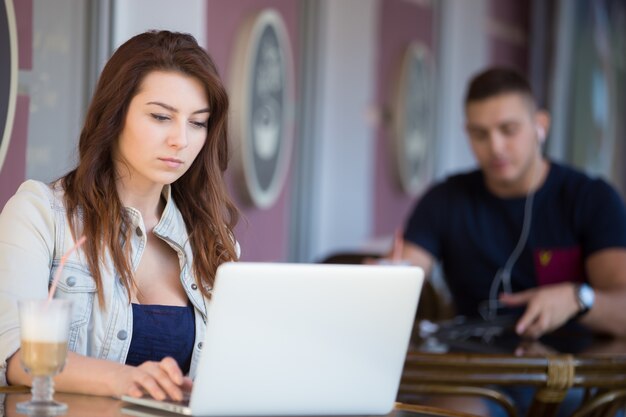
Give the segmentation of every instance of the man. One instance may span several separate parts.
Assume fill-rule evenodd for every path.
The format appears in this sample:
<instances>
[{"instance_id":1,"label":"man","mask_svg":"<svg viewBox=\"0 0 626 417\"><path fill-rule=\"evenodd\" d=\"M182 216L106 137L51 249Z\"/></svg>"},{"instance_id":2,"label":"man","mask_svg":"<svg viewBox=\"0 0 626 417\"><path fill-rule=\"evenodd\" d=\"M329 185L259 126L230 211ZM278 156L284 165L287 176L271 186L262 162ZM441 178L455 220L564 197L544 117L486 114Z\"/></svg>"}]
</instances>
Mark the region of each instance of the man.
<instances>
[{"instance_id":1,"label":"man","mask_svg":"<svg viewBox=\"0 0 626 417\"><path fill-rule=\"evenodd\" d=\"M595 331L620 336L626 335L626 315L620 313L626 300L626 210L623 202L614 189L601 179L592 179L580 172L544 158L542 148L549 126L549 114L537 108L528 82L513 70L493 67L471 79L465 98L466 129L471 147L479 166L478 170L453 176L434 186L420 199L407 223L402 244L394 244L394 253L401 252L404 259L425 269L428 276L436 259L442 262L443 272L459 314L474 316L491 314L499 307L521 308L523 312L516 324L516 332L523 337L536 338L559 327L574 318ZM445 406L488 415L500 415L491 405L489 411L479 404L462 399L446 398ZM528 389L507 389L522 409L529 400Z\"/></svg>"},{"instance_id":2,"label":"man","mask_svg":"<svg viewBox=\"0 0 626 417\"><path fill-rule=\"evenodd\" d=\"M494 68L477 75L470 83L465 100L466 128L472 150L480 169L451 177L431 188L420 200L408 221L404 234L403 257L430 272L435 259L440 259L459 314L478 315L479 311L492 312L496 306L525 307L515 331L526 337L537 338L574 318L595 331L615 335L626 335L626 314L616 314L626 302L626 210L618 194L603 180L590 178L582 173L544 158L542 150L550 120L547 113L537 108L527 81L513 70Z\"/></svg>"}]
</instances>

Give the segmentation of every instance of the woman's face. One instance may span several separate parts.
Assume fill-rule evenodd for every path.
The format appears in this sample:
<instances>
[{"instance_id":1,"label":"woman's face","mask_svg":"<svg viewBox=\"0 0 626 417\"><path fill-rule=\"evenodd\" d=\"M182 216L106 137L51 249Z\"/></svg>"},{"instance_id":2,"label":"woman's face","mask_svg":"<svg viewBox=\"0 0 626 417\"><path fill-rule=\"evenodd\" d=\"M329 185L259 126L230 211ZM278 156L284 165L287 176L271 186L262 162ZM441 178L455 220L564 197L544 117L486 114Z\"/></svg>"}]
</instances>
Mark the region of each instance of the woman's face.
<instances>
[{"instance_id":1,"label":"woman's face","mask_svg":"<svg viewBox=\"0 0 626 417\"><path fill-rule=\"evenodd\" d=\"M137 94L132 98L118 142L114 157L118 181L122 181L124 187L140 190L147 190L175 182L187 171L199 153L206 140L209 115L208 100L202 84L196 79L178 72L155 71L148 74L141 83Z\"/></svg>"}]
</instances>

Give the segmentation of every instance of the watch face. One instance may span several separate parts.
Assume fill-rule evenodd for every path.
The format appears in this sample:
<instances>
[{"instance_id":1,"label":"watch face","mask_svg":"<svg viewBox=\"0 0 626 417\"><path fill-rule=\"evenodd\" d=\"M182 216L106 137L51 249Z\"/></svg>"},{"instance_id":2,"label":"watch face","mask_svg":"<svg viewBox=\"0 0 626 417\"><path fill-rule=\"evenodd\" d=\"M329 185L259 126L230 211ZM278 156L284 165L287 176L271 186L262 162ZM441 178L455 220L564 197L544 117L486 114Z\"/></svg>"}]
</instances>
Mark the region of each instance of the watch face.
<instances>
[{"instance_id":1,"label":"watch face","mask_svg":"<svg viewBox=\"0 0 626 417\"><path fill-rule=\"evenodd\" d=\"M595 296L594 291L588 284L584 284L579 287L578 296L581 303L586 309L590 309L593 305Z\"/></svg>"}]
</instances>

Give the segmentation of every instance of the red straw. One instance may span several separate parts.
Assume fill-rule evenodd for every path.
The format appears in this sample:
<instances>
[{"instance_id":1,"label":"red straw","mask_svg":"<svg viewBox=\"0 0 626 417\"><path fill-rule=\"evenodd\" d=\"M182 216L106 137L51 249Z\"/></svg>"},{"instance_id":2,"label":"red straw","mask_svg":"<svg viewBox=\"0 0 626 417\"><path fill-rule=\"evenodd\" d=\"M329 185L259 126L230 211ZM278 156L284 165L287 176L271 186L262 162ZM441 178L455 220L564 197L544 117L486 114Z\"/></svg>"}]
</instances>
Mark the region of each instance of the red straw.
<instances>
[{"instance_id":1,"label":"red straw","mask_svg":"<svg viewBox=\"0 0 626 417\"><path fill-rule=\"evenodd\" d=\"M85 242L86 238L85 236L82 236L62 257L58 268L54 276L52 284L49 290L48 301L52 299L57 286L58 280L60 279L61 273L65 264L71 253L81 246Z\"/></svg>"}]
</instances>

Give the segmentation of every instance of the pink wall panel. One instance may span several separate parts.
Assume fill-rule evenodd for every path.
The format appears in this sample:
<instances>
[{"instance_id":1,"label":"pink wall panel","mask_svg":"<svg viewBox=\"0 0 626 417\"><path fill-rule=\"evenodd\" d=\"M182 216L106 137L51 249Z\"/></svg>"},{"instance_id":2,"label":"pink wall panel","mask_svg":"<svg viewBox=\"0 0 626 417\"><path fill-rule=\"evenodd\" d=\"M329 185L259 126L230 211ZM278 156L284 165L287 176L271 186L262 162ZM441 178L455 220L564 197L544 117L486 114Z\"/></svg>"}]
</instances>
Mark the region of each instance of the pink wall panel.
<instances>
[{"instance_id":1,"label":"pink wall panel","mask_svg":"<svg viewBox=\"0 0 626 417\"><path fill-rule=\"evenodd\" d=\"M525 46L513 45L505 40L491 38L490 43L490 49L492 64L497 65L506 66L514 68L523 74L528 74L528 50Z\"/></svg>"},{"instance_id":2,"label":"pink wall panel","mask_svg":"<svg viewBox=\"0 0 626 417\"><path fill-rule=\"evenodd\" d=\"M18 95L12 132L4 163L0 171L0 209L14 193L21 182L25 179L26 165L26 155L29 102L29 96ZM28 70L32 68L32 39L33 9L32 0L13 0L16 18L18 43L18 66L20 70Z\"/></svg>"},{"instance_id":3,"label":"pink wall panel","mask_svg":"<svg viewBox=\"0 0 626 417\"><path fill-rule=\"evenodd\" d=\"M530 19L529 11L531 0L492 0L490 5L492 17L508 22L519 24L523 27L528 27Z\"/></svg>"},{"instance_id":4,"label":"pink wall panel","mask_svg":"<svg viewBox=\"0 0 626 417\"><path fill-rule=\"evenodd\" d=\"M29 96L18 95L17 99L15 116L11 138L3 166L0 171L0 208L3 207L7 200L12 196L23 181L25 177L26 151L26 143L28 123Z\"/></svg>"},{"instance_id":5,"label":"pink wall panel","mask_svg":"<svg viewBox=\"0 0 626 417\"><path fill-rule=\"evenodd\" d=\"M32 50L33 28L33 4L32 0L13 0L17 23L18 44L19 62L19 68L22 70L28 70L32 69L32 58L33 54Z\"/></svg>"},{"instance_id":6,"label":"pink wall panel","mask_svg":"<svg viewBox=\"0 0 626 417\"><path fill-rule=\"evenodd\" d=\"M379 43L377 49L377 101L380 108L386 107L392 102L395 83L395 75L407 46L411 41L418 40L428 46L430 50L434 55L433 22L434 18L432 9L418 4L400 0L383 0L381 4L379 14ZM375 156L375 175L376 179L374 196L374 236L381 236L388 235L398 228L402 227L415 199L402 192L395 178L393 162L391 155L391 143L390 128L386 126L380 126L377 134Z\"/></svg>"},{"instance_id":7,"label":"pink wall panel","mask_svg":"<svg viewBox=\"0 0 626 417\"><path fill-rule=\"evenodd\" d=\"M490 56L492 64L512 67L527 75L528 71L529 60L530 24L530 0L491 0L489 18L493 24L491 25L500 29L491 33L489 37Z\"/></svg>"},{"instance_id":8,"label":"pink wall panel","mask_svg":"<svg viewBox=\"0 0 626 417\"><path fill-rule=\"evenodd\" d=\"M245 19L252 14L265 8L271 7L280 13L286 25L292 47L294 66L296 65L298 56L297 48L298 42L297 32L299 2L294 0L257 0L253 2L246 0L209 0L207 8L207 49L217 65L223 80L228 86L231 55L234 51L234 47L238 29ZM265 210L260 210L245 204L240 197L232 175L227 172L227 181L232 194L243 215L235 234L242 247L242 260L251 261L285 261L287 256L289 223L290 219L290 194L291 180L289 175L282 193L273 206Z\"/></svg>"}]
</instances>

